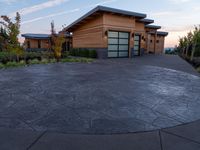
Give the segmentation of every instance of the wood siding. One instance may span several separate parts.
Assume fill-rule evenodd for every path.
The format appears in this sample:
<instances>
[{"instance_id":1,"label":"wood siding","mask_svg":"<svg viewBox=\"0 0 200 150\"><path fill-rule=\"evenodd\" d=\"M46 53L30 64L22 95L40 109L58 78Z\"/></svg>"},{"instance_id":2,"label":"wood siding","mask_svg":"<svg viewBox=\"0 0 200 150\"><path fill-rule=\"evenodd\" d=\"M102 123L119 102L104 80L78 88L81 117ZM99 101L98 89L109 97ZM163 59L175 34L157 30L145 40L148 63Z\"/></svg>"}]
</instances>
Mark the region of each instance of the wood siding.
<instances>
[{"instance_id":1,"label":"wood siding","mask_svg":"<svg viewBox=\"0 0 200 150\"><path fill-rule=\"evenodd\" d=\"M25 39L25 48L28 48L28 40L30 43L30 48L37 49L38 47L38 40L36 39ZM40 40L41 42L41 47L40 48L46 49L50 48L50 45L49 40L42 39Z\"/></svg>"},{"instance_id":2,"label":"wood siding","mask_svg":"<svg viewBox=\"0 0 200 150\"><path fill-rule=\"evenodd\" d=\"M100 15L95 18L91 20L90 20L83 24L73 32L73 39L72 37L73 43L73 48L102 48L104 44L103 41L103 17L104 16Z\"/></svg>"}]
</instances>

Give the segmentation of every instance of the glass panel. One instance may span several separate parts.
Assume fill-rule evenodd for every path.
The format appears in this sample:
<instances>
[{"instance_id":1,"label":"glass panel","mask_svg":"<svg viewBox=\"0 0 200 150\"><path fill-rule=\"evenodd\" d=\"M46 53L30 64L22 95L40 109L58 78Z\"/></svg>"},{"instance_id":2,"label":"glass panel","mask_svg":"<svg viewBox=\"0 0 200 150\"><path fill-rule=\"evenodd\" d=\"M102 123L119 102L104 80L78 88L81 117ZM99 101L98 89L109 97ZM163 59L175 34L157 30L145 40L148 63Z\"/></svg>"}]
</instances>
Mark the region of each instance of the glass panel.
<instances>
[{"instance_id":1,"label":"glass panel","mask_svg":"<svg viewBox=\"0 0 200 150\"><path fill-rule=\"evenodd\" d=\"M138 41L139 41L139 36L137 35L135 35L134 39Z\"/></svg>"},{"instance_id":2,"label":"glass panel","mask_svg":"<svg viewBox=\"0 0 200 150\"><path fill-rule=\"evenodd\" d=\"M134 46L134 50L139 50L139 46Z\"/></svg>"},{"instance_id":3,"label":"glass panel","mask_svg":"<svg viewBox=\"0 0 200 150\"><path fill-rule=\"evenodd\" d=\"M118 52L108 52L108 57L118 57Z\"/></svg>"},{"instance_id":4,"label":"glass panel","mask_svg":"<svg viewBox=\"0 0 200 150\"><path fill-rule=\"evenodd\" d=\"M108 37L114 37L118 38L118 32L109 31L108 33Z\"/></svg>"},{"instance_id":5,"label":"glass panel","mask_svg":"<svg viewBox=\"0 0 200 150\"><path fill-rule=\"evenodd\" d=\"M128 39L119 39L119 44L127 44L127 46L129 42Z\"/></svg>"},{"instance_id":6,"label":"glass panel","mask_svg":"<svg viewBox=\"0 0 200 150\"><path fill-rule=\"evenodd\" d=\"M139 41L134 41L134 45L139 45Z\"/></svg>"},{"instance_id":7,"label":"glass panel","mask_svg":"<svg viewBox=\"0 0 200 150\"><path fill-rule=\"evenodd\" d=\"M129 38L129 33L123 32L119 32L119 38Z\"/></svg>"},{"instance_id":8,"label":"glass panel","mask_svg":"<svg viewBox=\"0 0 200 150\"><path fill-rule=\"evenodd\" d=\"M134 55L139 55L139 51L134 51Z\"/></svg>"},{"instance_id":9,"label":"glass panel","mask_svg":"<svg viewBox=\"0 0 200 150\"><path fill-rule=\"evenodd\" d=\"M108 40L108 44L118 44L118 39L113 39L109 38Z\"/></svg>"},{"instance_id":10,"label":"glass panel","mask_svg":"<svg viewBox=\"0 0 200 150\"><path fill-rule=\"evenodd\" d=\"M119 52L119 57L128 57L128 52Z\"/></svg>"},{"instance_id":11,"label":"glass panel","mask_svg":"<svg viewBox=\"0 0 200 150\"><path fill-rule=\"evenodd\" d=\"M117 52L118 48L118 45L108 45L108 50L116 50Z\"/></svg>"},{"instance_id":12,"label":"glass panel","mask_svg":"<svg viewBox=\"0 0 200 150\"><path fill-rule=\"evenodd\" d=\"M128 51L128 45L119 45L119 50L123 50Z\"/></svg>"}]
</instances>

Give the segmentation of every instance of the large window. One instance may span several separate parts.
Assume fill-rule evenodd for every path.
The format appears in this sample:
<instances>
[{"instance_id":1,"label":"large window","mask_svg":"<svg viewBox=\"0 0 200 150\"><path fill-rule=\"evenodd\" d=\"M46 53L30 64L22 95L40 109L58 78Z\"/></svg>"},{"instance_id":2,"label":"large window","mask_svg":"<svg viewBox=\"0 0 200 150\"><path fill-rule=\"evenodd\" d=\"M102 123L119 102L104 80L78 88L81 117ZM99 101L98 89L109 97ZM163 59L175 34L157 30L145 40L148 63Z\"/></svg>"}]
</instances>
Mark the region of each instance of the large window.
<instances>
[{"instance_id":1,"label":"large window","mask_svg":"<svg viewBox=\"0 0 200 150\"><path fill-rule=\"evenodd\" d=\"M128 57L129 45L129 33L127 32L123 32L109 31L108 34L108 57Z\"/></svg>"}]
</instances>

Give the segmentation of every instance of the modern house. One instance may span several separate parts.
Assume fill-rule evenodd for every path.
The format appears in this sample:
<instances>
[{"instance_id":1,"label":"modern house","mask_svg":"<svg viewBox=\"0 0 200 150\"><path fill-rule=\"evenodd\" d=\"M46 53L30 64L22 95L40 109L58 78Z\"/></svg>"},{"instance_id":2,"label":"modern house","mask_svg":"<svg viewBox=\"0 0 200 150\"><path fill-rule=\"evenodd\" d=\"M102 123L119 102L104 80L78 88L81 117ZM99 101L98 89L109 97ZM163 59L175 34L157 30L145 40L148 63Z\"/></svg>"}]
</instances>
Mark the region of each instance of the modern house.
<instances>
[{"instance_id":1,"label":"modern house","mask_svg":"<svg viewBox=\"0 0 200 150\"><path fill-rule=\"evenodd\" d=\"M51 35L49 34L33 34L27 33L29 34L22 34L22 37L26 38L25 39L24 44L26 51L43 51L51 49ZM69 51L70 47L72 47L71 38L72 37L68 34L65 34L65 42L63 44L63 51Z\"/></svg>"},{"instance_id":2,"label":"modern house","mask_svg":"<svg viewBox=\"0 0 200 150\"><path fill-rule=\"evenodd\" d=\"M27 51L34 51L47 50L51 48L50 35L46 34L22 34L22 37L26 38L25 39L24 44L25 42L25 47Z\"/></svg>"},{"instance_id":3,"label":"modern house","mask_svg":"<svg viewBox=\"0 0 200 150\"><path fill-rule=\"evenodd\" d=\"M64 29L64 31L72 33L73 37L72 40L73 48L82 48L95 49L97 52L99 58L120 57L130 57L137 56L141 55L145 53L157 53L155 54L163 53L164 49L164 43L165 37L169 33L165 32L156 31L162 27L149 24L154 23L154 20L148 19L144 19L146 18L146 14L139 13L121 10L102 6L98 6L92 10L80 18Z\"/></svg>"},{"instance_id":4,"label":"modern house","mask_svg":"<svg viewBox=\"0 0 200 150\"><path fill-rule=\"evenodd\" d=\"M155 21L150 19L146 19L146 14L116 9L102 6L98 6L86 14L65 28L61 31L67 34L72 35L72 48L87 49L96 50L97 52L98 58L106 58L127 57L132 58L130 57L139 56L148 53L161 54L164 50L164 45L165 37L169 34L166 32L157 31L162 27L155 25L151 25ZM24 34L26 46L27 46L27 49L32 48L49 48L49 35L42 35Z\"/></svg>"}]
</instances>

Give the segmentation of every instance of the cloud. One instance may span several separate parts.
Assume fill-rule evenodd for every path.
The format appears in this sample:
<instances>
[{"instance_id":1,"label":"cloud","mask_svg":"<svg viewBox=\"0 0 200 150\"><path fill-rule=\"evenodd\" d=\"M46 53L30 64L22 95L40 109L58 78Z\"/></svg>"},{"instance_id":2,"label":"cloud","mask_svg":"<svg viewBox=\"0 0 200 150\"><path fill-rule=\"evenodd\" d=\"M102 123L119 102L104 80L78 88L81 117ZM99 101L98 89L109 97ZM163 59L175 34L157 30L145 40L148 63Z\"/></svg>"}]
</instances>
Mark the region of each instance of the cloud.
<instances>
[{"instance_id":1,"label":"cloud","mask_svg":"<svg viewBox=\"0 0 200 150\"><path fill-rule=\"evenodd\" d=\"M25 21L21 23L22 25L25 24L30 23L41 20L48 18L54 17L57 16L71 13L79 11L78 7L77 9L74 9L69 11L65 11L57 13L52 14L45 16L40 17Z\"/></svg>"},{"instance_id":2,"label":"cloud","mask_svg":"<svg viewBox=\"0 0 200 150\"><path fill-rule=\"evenodd\" d=\"M190 1L192 0L168 0L171 1L173 3L179 4L180 3L185 3Z\"/></svg>"},{"instance_id":3,"label":"cloud","mask_svg":"<svg viewBox=\"0 0 200 150\"><path fill-rule=\"evenodd\" d=\"M43 10L43 9L53 7L69 1L70 0L47 0L49 1L40 4L29 7L23 8L14 12L8 15L11 17L14 17L16 13L17 12L19 12L22 16L25 15L38 11ZM15 1L13 0L5 0L8 1Z\"/></svg>"},{"instance_id":4,"label":"cloud","mask_svg":"<svg viewBox=\"0 0 200 150\"><path fill-rule=\"evenodd\" d=\"M154 17L158 17L169 16L176 14L178 12L168 11L164 11L162 12L157 12L150 14Z\"/></svg>"},{"instance_id":5,"label":"cloud","mask_svg":"<svg viewBox=\"0 0 200 150\"><path fill-rule=\"evenodd\" d=\"M45 16L40 17L25 21L21 23L22 25L25 24L31 23L37 21L53 17L67 14L79 11L85 9L97 6L97 5L101 5L117 1L118 0L107 0L100 3L98 3L91 5L89 5L85 7L73 9L68 11L64 11L57 13L52 14Z\"/></svg>"},{"instance_id":6,"label":"cloud","mask_svg":"<svg viewBox=\"0 0 200 150\"><path fill-rule=\"evenodd\" d=\"M9 5L17 1L18 0L1 0L0 4L1 3L4 3L8 5Z\"/></svg>"}]
</instances>

